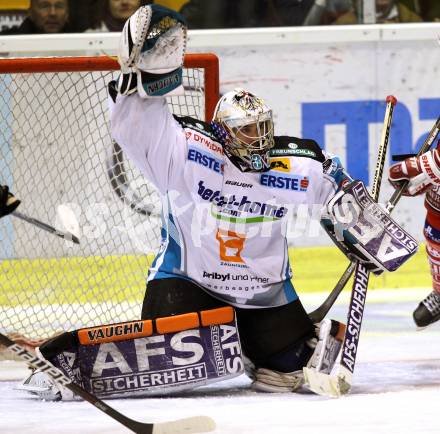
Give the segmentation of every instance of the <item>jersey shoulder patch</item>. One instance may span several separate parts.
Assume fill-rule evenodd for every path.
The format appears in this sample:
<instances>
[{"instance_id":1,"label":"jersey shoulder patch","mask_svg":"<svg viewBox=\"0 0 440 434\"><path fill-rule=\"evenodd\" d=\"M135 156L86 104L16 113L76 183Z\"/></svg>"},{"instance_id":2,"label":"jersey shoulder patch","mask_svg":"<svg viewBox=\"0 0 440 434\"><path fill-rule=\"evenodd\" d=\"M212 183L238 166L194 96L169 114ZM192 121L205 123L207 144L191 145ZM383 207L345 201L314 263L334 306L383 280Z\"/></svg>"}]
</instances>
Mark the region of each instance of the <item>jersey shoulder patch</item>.
<instances>
[{"instance_id":1,"label":"jersey shoulder patch","mask_svg":"<svg viewBox=\"0 0 440 434\"><path fill-rule=\"evenodd\" d=\"M205 122L189 116L181 116L173 115L175 119L184 129L188 128L207 136L214 141L218 141L218 139L214 133L213 129L210 123Z\"/></svg>"},{"instance_id":2,"label":"jersey shoulder patch","mask_svg":"<svg viewBox=\"0 0 440 434\"><path fill-rule=\"evenodd\" d=\"M321 149L315 140L308 139L304 139L288 136L275 136L275 146L271 149L270 154L271 157L289 156L310 158L320 162L324 162L325 158Z\"/></svg>"}]
</instances>

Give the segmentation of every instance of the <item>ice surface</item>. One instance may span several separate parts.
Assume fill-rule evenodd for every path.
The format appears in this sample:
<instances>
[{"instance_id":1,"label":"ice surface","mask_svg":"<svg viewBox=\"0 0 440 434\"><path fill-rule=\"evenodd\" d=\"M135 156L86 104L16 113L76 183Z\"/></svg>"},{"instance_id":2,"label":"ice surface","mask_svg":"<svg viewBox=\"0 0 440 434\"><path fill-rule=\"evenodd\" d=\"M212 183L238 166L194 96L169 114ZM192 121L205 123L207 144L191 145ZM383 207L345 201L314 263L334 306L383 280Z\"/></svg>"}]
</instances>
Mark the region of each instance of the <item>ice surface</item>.
<instances>
[{"instance_id":1,"label":"ice surface","mask_svg":"<svg viewBox=\"0 0 440 434\"><path fill-rule=\"evenodd\" d=\"M314 395L306 391L296 394L269 394L257 393L249 389L249 381L243 376L233 380L207 387L178 397L106 401L111 405L131 418L147 422L164 421L201 414L213 417L217 424L216 433L229 434L322 434L399 434L440 433L440 323L420 332L416 332L410 316L418 300L423 299L429 290L406 292L395 290L383 298L376 292L368 299L359 350L352 393L339 399L326 398ZM30 433L55 434L106 434L130 432L107 416L85 402L40 402L22 392L13 389L15 382L2 380L0 384L0 434ZM0 368L0 378L20 378L23 374L23 367L3 362ZM346 303L336 305L329 316L342 320L346 313ZM309 310L319 305L319 300L305 297Z\"/></svg>"}]
</instances>

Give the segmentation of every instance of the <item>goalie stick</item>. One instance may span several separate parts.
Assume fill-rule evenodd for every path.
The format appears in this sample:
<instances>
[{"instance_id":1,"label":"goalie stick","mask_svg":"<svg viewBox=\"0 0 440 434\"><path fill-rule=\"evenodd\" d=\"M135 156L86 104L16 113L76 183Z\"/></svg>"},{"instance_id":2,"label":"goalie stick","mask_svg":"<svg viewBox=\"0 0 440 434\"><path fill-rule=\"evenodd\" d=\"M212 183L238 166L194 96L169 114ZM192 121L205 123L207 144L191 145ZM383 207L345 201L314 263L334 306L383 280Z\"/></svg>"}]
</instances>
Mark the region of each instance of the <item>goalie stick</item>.
<instances>
[{"instance_id":1,"label":"goalie stick","mask_svg":"<svg viewBox=\"0 0 440 434\"><path fill-rule=\"evenodd\" d=\"M305 368L304 370L305 380L311 390L318 394L328 396L338 397L347 393L351 390L352 380L355 365L357 349L358 346L368 283L369 272L361 263L357 263L355 276L348 313L347 326L341 350L341 355L340 364L336 369L336 375L329 375L321 373ZM432 145L440 131L440 116L432 128L417 155L418 156L428 151ZM395 190L388 202L385 210L389 213L393 210L403 193L409 181L404 181L399 188Z\"/></svg>"},{"instance_id":2,"label":"goalie stick","mask_svg":"<svg viewBox=\"0 0 440 434\"><path fill-rule=\"evenodd\" d=\"M371 194L374 200L377 201L378 199L385 161L386 150L388 145L390 131L393 113L397 100L394 96L390 95L386 99L386 108L379 150L373 182ZM348 266L342 275L334 288L330 293L325 301L316 309L309 314L309 316L313 323L318 323L323 320L329 311L351 277L355 269L356 264L353 260Z\"/></svg>"},{"instance_id":3,"label":"goalie stick","mask_svg":"<svg viewBox=\"0 0 440 434\"><path fill-rule=\"evenodd\" d=\"M74 383L66 376L49 362L41 359L13 341L0 332L0 344L5 346L17 356L26 362L30 367L44 371L47 374L58 384L68 389L132 431L139 434L186 434L207 432L215 430L215 423L210 417L204 416L197 416L168 422L156 423L143 423L129 418L108 405L104 402L78 385Z\"/></svg>"},{"instance_id":4,"label":"goalie stick","mask_svg":"<svg viewBox=\"0 0 440 434\"><path fill-rule=\"evenodd\" d=\"M28 216L24 214L17 211L14 211L10 214L37 227L55 235L66 240L72 241L73 243L80 244L79 240L76 236L69 232L64 232L34 218Z\"/></svg>"}]
</instances>

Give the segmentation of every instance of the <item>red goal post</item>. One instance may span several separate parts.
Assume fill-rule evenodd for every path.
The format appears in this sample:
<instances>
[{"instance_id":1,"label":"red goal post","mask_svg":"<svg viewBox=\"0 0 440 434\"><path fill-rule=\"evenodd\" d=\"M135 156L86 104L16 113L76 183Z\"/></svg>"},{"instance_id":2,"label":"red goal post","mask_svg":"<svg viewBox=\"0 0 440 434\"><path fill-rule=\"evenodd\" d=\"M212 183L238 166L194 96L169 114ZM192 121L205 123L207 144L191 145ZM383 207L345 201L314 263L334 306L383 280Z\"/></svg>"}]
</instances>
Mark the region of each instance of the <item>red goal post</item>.
<instances>
[{"instance_id":1,"label":"red goal post","mask_svg":"<svg viewBox=\"0 0 440 434\"><path fill-rule=\"evenodd\" d=\"M107 83L118 76L119 65L113 57L31 58L0 59L0 183L7 184L22 202L19 211L57 227L77 233L82 243L77 246L12 217L0 218L0 331L19 338L23 335L36 339L44 339L60 331L139 318L148 268L160 243L160 201L154 188L124 156L118 145L112 141L108 127L107 104ZM167 99L171 111L178 115L188 115L210 121L219 97L219 62L215 54L186 54L183 80L185 95Z\"/></svg>"}]
</instances>

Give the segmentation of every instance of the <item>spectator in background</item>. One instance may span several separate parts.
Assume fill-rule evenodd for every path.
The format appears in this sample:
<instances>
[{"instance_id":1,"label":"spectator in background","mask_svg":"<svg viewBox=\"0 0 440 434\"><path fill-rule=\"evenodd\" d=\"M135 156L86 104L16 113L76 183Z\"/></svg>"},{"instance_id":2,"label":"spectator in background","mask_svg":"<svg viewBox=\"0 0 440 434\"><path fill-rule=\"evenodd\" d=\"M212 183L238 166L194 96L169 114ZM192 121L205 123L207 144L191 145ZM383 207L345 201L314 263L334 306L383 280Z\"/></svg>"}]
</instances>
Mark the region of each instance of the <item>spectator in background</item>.
<instances>
[{"instance_id":1,"label":"spectator in background","mask_svg":"<svg viewBox=\"0 0 440 434\"><path fill-rule=\"evenodd\" d=\"M352 5L351 0L315 0L313 4L303 22L302 25L306 26L315 25L324 25L331 24L338 18L344 14L350 11Z\"/></svg>"},{"instance_id":2,"label":"spectator in background","mask_svg":"<svg viewBox=\"0 0 440 434\"><path fill-rule=\"evenodd\" d=\"M257 2L259 4L257 8L258 26L268 27L277 26L302 26L308 14L315 2L315 0L266 0Z\"/></svg>"},{"instance_id":3,"label":"spectator in background","mask_svg":"<svg viewBox=\"0 0 440 434\"><path fill-rule=\"evenodd\" d=\"M198 0L190 0L180 9L180 13L187 19L189 29L215 28L271 27L276 26L299 26L303 24L316 0L212 0L208 1ZM349 10L350 0L321 0L324 4L323 9L327 12L334 10L341 14ZM347 5L341 8L340 3ZM320 20L322 13L320 13L319 19L314 20L316 21ZM318 25L322 22L316 22Z\"/></svg>"},{"instance_id":4,"label":"spectator in background","mask_svg":"<svg viewBox=\"0 0 440 434\"><path fill-rule=\"evenodd\" d=\"M99 3L95 19L92 28L85 30L88 32L118 32L122 30L126 20L141 6L152 3L154 1L130 0L104 0Z\"/></svg>"},{"instance_id":5,"label":"spectator in background","mask_svg":"<svg viewBox=\"0 0 440 434\"><path fill-rule=\"evenodd\" d=\"M63 32L68 33L73 31L69 24L69 9L68 0L31 0L30 6L27 17L20 26L13 27L2 32L1 35L40 34L61 33Z\"/></svg>"},{"instance_id":6,"label":"spectator in background","mask_svg":"<svg viewBox=\"0 0 440 434\"><path fill-rule=\"evenodd\" d=\"M237 28L257 26L256 5L262 2L257 0L190 0L182 6L179 12L184 16L188 24L188 29L204 29L227 28Z\"/></svg>"},{"instance_id":7,"label":"spectator in background","mask_svg":"<svg viewBox=\"0 0 440 434\"><path fill-rule=\"evenodd\" d=\"M439 22L440 20L440 0L419 0L420 12L421 15L425 21L432 22L432 21Z\"/></svg>"},{"instance_id":8,"label":"spectator in background","mask_svg":"<svg viewBox=\"0 0 440 434\"><path fill-rule=\"evenodd\" d=\"M411 10L401 2L397 0L376 0L376 23L382 24L389 23L419 22L423 21L421 17ZM333 24L358 24L358 17L355 5L351 10L337 19Z\"/></svg>"},{"instance_id":9,"label":"spectator in background","mask_svg":"<svg viewBox=\"0 0 440 434\"><path fill-rule=\"evenodd\" d=\"M69 0L69 23L72 28L78 33L83 32L92 27L93 22L92 20L96 15L97 6L100 0Z\"/></svg>"}]
</instances>

